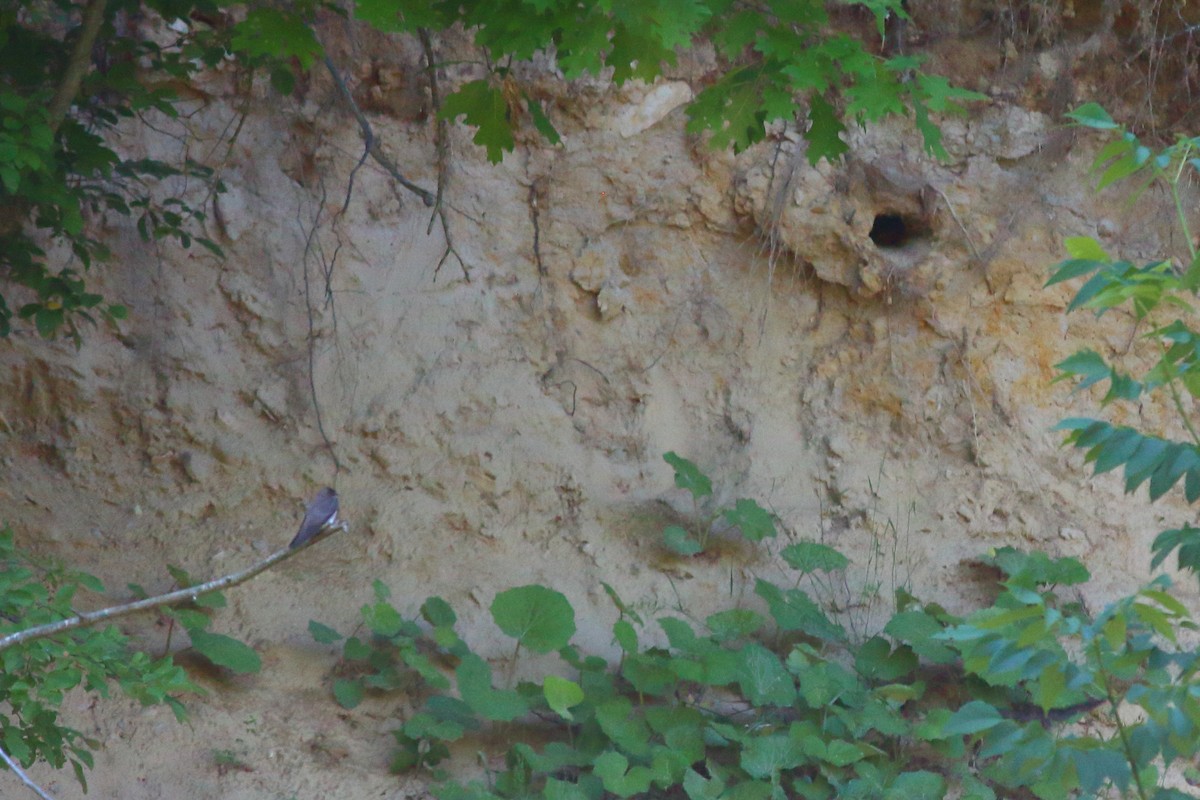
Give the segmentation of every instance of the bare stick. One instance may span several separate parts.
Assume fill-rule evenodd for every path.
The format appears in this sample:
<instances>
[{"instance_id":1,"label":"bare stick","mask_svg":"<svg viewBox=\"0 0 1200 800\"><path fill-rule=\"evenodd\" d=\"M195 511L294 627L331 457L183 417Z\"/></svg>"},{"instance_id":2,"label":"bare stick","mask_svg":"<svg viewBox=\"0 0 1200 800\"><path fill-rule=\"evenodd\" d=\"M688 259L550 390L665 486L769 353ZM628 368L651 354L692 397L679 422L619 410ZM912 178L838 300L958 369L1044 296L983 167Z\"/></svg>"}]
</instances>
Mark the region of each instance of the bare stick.
<instances>
[{"instance_id":1,"label":"bare stick","mask_svg":"<svg viewBox=\"0 0 1200 800\"><path fill-rule=\"evenodd\" d=\"M0 638L0 652L19 644L64 633L73 630L136 613L186 601L194 601L201 595L240 584L299 552L333 532L347 529L345 522L325 529L310 540L294 548L285 548L246 569L201 584L133 602L84 613L69 618L19 631Z\"/></svg>"},{"instance_id":2,"label":"bare stick","mask_svg":"<svg viewBox=\"0 0 1200 800\"><path fill-rule=\"evenodd\" d=\"M959 217L953 205L943 190L935 186L934 190L941 196L954 220L958 225L964 236L974 257L978 262L980 259L980 254L975 245L969 233Z\"/></svg>"},{"instance_id":3,"label":"bare stick","mask_svg":"<svg viewBox=\"0 0 1200 800\"><path fill-rule=\"evenodd\" d=\"M390 174L393 179L421 198L426 207L433 207L436 200L435 195L407 179L380 146L372 127L358 106L332 59L327 55L324 60L327 69L339 90L340 94L359 124L364 140L364 153L351 175L347 196L348 203L354 175L369 155Z\"/></svg>"},{"instance_id":4,"label":"bare stick","mask_svg":"<svg viewBox=\"0 0 1200 800\"><path fill-rule=\"evenodd\" d=\"M44 800L56 800L33 781L14 759L0 746L0 757L17 776L35 793Z\"/></svg>"},{"instance_id":5,"label":"bare stick","mask_svg":"<svg viewBox=\"0 0 1200 800\"><path fill-rule=\"evenodd\" d=\"M447 122L436 113L440 110L440 93L432 41L427 29L419 28L418 32L426 60L430 90L431 104L436 118L435 129L435 144L438 174L434 212L427 227L427 236L432 231L435 220L440 220L446 245L442 256L434 270L435 281L441 268L452 254L457 259L466 281L470 283L470 276L465 263L455 248L446 214L444 199L445 190L449 180L449 147Z\"/></svg>"}]
</instances>

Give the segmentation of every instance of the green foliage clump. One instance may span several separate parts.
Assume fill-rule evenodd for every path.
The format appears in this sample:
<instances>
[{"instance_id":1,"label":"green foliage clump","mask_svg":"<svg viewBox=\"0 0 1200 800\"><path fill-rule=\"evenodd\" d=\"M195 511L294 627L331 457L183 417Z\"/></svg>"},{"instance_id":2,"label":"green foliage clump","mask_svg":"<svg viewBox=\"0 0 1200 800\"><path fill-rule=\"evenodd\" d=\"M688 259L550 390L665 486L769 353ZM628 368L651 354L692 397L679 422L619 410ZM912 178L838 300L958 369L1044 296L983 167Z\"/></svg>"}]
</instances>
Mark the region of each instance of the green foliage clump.
<instances>
[{"instance_id":1,"label":"green foliage clump","mask_svg":"<svg viewBox=\"0 0 1200 800\"><path fill-rule=\"evenodd\" d=\"M619 661L582 654L572 642L576 615L565 595L536 584L503 591L491 606L492 620L515 642L508 669L523 650L557 655L559 665L537 680L499 686L490 664L457 633L455 612L441 598L429 598L411 621L388 602L388 589L376 581L376 602L361 609L367 636L346 639L333 695L344 707L354 707L369 693L402 689L424 701L396 732L395 770L426 769L438 781L433 793L442 800L579 800L680 795L692 800L869 799L1038 797L1047 800L1118 795L1171 800L1188 796L1165 785L1169 772L1200 754L1200 702L1193 691L1200 652L1180 640L1198 627L1163 578L1095 615L1060 595L1091 578L1080 562L1002 548L984 559L1001 575L993 604L961 618L898 589L895 612L882 630L857 641L800 586L807 575L845 570L850 564L839 552L817 542L795 542L781 553L793 576L784 586L758 577L753 607L737 605L696 621L686 612L649 621L604 584L618 616L611 630ZM489 767L481 779L452 779L445 767L453 751L476 749L488 728L504 731L503 767ZM703 495L711 491L711 481L690 462L670 454L678 481ZM342 639L334 629L311 621L313 637L326 644Z\"/></svg>"},{"instance_id":2,"label":"green foliage clump","mask_svg":"<svg viewBox=\"0 0 1200 800\"><path fill-rule=\"evenodd\" d=\"M918 72L922 59L914 56L879 57L853 36L831 31L830 4L814 0L756 5L717 0L651 0L618 4L548 0L532 4L515 0L400 0L374 0L356 3L355 16L384 32L442 31L459 24L486 53L490 77L466 83L447 97L439 116L453 120L463 116L478 129L474 142L487 148L489 160L497 161L514 148L513 125L527 111L536 128L554 142L559 137L538 101L510 81L511 64L547 50L567 80L608 70L618 86L633 78L651 82L697 41L711 41L721 61L720 74L688 106L688 132L710 134L713 148L742 150L763 139L768 125L799 118L810 163L840 158L848 149L841 137L848 119L862 125L911 110L928 152L944 158L941 135L930 114L962 111L958 103L984 96L952 86L943 78ZM908 18L901 0L855 3L871 12L881 37L888 19Z\"/></svg>"},{"instance_id":3,"label":"green foliage clump","mask_svg":"<svg viewBox=\"0 0 1200 800\"><path fill-rule=\"evenodd\" d=\"M129 120L155 111L172 119L179 116L178 98L172 88L223 59L225 51L209 34L181 34L162 45L138 28L130 14L141 9L168 22L193 10L217 10L211 2L181 5L173 0L150 0L142 4L90 2L81 8L67 1L28 3L5 0L0 3L0 272L8 282L23 287L30 300L13 310L0 295L0 337L10 333L13 317L32 320L40 335L50 337L62 328L79 343L79 321L124 319L127 309L86 290L81 271L111 257L108 247L91 235L89 221L111 213L133 219L143 241L174 239L187 248L194 241L218 254L220 248L197 231L206 217L202 210L177 197L156 200L154 186L163 180L208 184L213 192L223 189L209 168L190 160L176 166L153 158L131 158L117 152L118 128ZM47 240L67 245L75 264L53 271L40 244Z\"/></svg>"},{"instance_id":4,"label":"green foliage clump","mask_svg":"<svg viewBox=\"0 0 1200 800\"><path fill-rule=\"evenodd\" d=\"M122 692L146 705L165 703L181 722L187 715L176 694L201 691L170 658L151 659L147 654L130 649L128 640L114 625L101 629L86 628L6 647L4 638L14 633L74 616L73 601L81 589L101 594L104 585L92 575L36 561L15 546L12 530L0 530L0 701L5 705L0 717L0 747L26 768L38 760L60 769L69 762L79 782L86 789L84 768L93 766L92 752L102 744L62 722L59 711L66 693L79 687L107 698L110 685L116 684Z\"/></svg>"},{"instance_id":5,"label":"green foliage clump","mask_svg":"<svg viewBox=\"0 0 1200 800\"><path fill-rule=\"evenodd\" d=\"M684 556L693 556L704 552L707 547L715 526L719 521L726 527L738 530L744 538L752 542L759 542L765 538L774 538L777 533L772 515L752 499L738 499L732 507L720 509L707 517L696 521L689 529L681 525L670 525L663 530L663 543L669 550ZM698 511L703 500L713 494L711 480L692 462L673 452L667 452L663 458L674 470L676 487L689 491L692 498L694 511Z\"/></svg>"},{"instance_id":6,"label":"green foliage clump","mask_svg":"<svg viewBox=\"0 0 1200 800\"><path fill-rule=\"evenodd\" d=\"M1088 417L1065 419L1057 428L1067 431L1066 444L1082 449L1097 475L1122 467L1127 494L1147 483L1150 500L1156 500L1182 481L1188 503L1200 500L1200 435L1192 421L1189 406L1200 397L1200 335L1190 323L1200 285L1200 254L1191 233L1181 187L1200 171L1200 137L1180 137L1171 145L1156 151L1117 123L1097 104L1086 104L1068 116L1079 125L1108 133L1113 139L1097 154L1094 163L1101 189L1121 181L1137 179L1135 198L1152 185L1164 186L1172 199L1185 252L1182 262L1166 257L1141 265L1112 257L1091 237L1068 238L1065 245L1071 258L1058 263L1047 286L1089 275L1070 302L1067 312L1090 308L1098 317L1116 308L1128 309L1135 326L1158 354L1153 366L1137 371L1135 356L1109 358L1087 347L1055 365L1059 373L1055 380L1076 380L1078 390L1095 385L1108 386L1100 407L1120 402L1135 407L1154 394L1166 398L1176 412L1182 439ZM1187 525L1163 532L1152 545L1154 568L1176 551L1179 569L1200 571L1200 528Z\"/></svg>"}]
</instances>

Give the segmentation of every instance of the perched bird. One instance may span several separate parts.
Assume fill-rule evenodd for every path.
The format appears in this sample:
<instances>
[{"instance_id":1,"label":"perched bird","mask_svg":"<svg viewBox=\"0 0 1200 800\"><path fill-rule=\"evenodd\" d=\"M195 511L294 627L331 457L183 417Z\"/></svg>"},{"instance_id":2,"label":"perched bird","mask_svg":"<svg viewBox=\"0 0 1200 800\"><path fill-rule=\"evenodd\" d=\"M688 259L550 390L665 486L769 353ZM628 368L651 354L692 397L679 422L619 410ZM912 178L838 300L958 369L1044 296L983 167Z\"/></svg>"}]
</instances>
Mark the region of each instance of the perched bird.
<instances>
[{"instance_id":1,"label":"perched bird","mask_svg":"<svg viewBox=\"0 0 1200 800\"><path fill-rule=\"evenodd\" d=\"M336 527L340 525L338 517L339 505L337 493L331 488L325 487L320 490L308 505L300 529L289 545L289 549L293 549L307 542L323 530L327 528Z\"/></svg>"}]
</instances>

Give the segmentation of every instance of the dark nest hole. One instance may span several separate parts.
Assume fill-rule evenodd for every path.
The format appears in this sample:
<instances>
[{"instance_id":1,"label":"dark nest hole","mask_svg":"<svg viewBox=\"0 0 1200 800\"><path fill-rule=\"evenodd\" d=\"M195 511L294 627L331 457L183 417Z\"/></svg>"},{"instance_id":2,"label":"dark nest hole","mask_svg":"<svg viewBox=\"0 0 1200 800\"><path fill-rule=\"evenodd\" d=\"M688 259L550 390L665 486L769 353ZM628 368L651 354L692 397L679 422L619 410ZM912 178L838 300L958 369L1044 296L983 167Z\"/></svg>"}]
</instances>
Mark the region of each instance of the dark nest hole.
<instances>
[{"instance_id":1,"label":"dark nest hole","mask_svg":"<svg viewBox=\"0 0 1200 800\"><path fill-rule=\"evenodd\" d=\"M917 240L927 238L931 231L927 220L915 216L888 211L880 213L875 216L869 236L876 246L882 248L901 248Z\"/></svg>"}]
</instances>

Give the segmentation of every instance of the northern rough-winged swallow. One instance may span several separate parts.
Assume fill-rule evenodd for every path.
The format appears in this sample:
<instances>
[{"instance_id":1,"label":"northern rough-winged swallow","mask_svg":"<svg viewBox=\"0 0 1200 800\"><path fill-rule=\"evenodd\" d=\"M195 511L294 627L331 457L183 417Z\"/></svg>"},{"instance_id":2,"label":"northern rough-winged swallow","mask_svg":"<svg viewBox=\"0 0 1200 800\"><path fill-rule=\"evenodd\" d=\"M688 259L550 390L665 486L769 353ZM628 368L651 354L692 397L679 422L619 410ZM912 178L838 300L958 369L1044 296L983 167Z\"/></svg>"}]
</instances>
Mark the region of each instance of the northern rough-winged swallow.
<instances>
[{"instance_id":1,"label":"northern rough-winged swallow","mask_svg":"<svg viewBox=\"0 0 1200 800\"><path fill-rule=\"evenodd\" d=\"M326 528L334 527L339 524L338 516L339 506L337 493L331 488L326 487L321 489L307 507L300 529L289 545L289 549L293 549L303 544L311 539Z\"/></svg>"}]
</instances>

